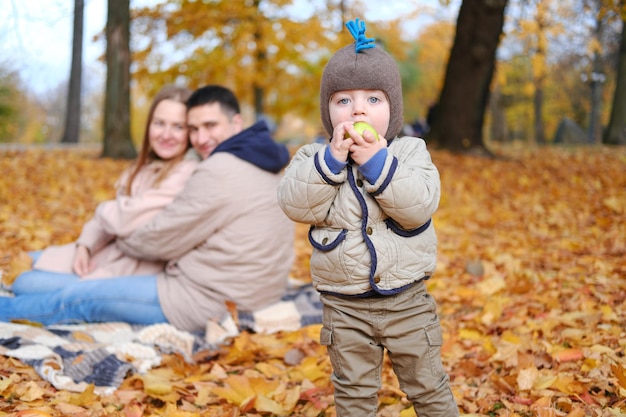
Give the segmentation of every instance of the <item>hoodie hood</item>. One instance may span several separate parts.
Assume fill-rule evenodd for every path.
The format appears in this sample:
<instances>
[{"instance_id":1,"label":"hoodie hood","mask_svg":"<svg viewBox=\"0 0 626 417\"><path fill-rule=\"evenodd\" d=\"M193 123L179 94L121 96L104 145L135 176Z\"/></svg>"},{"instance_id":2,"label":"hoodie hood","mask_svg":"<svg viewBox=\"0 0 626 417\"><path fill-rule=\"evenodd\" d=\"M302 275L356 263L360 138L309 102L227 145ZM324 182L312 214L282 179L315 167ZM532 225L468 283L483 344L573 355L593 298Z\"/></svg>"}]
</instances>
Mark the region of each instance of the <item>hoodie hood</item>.
<instances>
[{"instance_id":1,"label":"hoodie hood","mask_svg":"<svg viewBox=\"0 0 626 417\"><path fill-rule=\"evenodd\" d=\"M266 171L277 173L281 171L288 163L290 159L289 151L285 145L275 142L272 138L268 127L265 121L260 121L230 138L220 144L214 149L213 153L222 152L230 153L241 159L250 163Z\"/></svg>"}]
</instances>

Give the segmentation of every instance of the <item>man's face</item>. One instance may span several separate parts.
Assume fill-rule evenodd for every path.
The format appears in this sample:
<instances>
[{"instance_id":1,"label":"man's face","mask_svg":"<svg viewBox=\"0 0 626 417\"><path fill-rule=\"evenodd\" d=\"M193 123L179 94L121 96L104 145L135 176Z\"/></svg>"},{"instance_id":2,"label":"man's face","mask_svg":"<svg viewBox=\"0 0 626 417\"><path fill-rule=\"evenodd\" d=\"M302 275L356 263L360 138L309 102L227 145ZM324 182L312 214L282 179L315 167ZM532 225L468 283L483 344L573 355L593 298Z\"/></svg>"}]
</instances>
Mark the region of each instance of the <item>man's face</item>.
<instances>
[{"instance_id":1,"label":"man's face","mask_svg":"<svg viewBox=\"0 0 626 417\"><path fill-rule=\"evenodd\" d=\"M187 118L187 122L191 144L202 159L206 159L220 143L239 133L243 129L241 115L237 114L231 115L224 113L219 103L210 103L188 109Z\"/></svg>"}]
</instances>

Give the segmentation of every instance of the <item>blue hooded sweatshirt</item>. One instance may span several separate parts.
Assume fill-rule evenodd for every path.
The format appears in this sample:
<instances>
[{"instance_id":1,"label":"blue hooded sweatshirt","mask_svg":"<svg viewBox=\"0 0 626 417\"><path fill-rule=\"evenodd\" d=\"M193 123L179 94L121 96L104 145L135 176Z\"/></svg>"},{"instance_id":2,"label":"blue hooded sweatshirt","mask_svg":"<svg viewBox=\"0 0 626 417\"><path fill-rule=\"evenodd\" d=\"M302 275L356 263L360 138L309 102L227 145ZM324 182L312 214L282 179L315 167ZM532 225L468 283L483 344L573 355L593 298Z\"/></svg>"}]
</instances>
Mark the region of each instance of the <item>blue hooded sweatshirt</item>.
<instances>
[{"instance_id":1,"label":"blue hooded sweatshirt","mask_svg":"<svg viewBox=\"0 0 626 417\"><path fill-rule=\"evenodd\" d=\"M213 153L222 152L230 153L241 159L250 163L266 171L277 173L281 171L288 163L290 159L289 151L285 145L275 142L272 138L267 124L263 121L260 121L221 143L214 149Z\"/></svg>"}]
</instances>

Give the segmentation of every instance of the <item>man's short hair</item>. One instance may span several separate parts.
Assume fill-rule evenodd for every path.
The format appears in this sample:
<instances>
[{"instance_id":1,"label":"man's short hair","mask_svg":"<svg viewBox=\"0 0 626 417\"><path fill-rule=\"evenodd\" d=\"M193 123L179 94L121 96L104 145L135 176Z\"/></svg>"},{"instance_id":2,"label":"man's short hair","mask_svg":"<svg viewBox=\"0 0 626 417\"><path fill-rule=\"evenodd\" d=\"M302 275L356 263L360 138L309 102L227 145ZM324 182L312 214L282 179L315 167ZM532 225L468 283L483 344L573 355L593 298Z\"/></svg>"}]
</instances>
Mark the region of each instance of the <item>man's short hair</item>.
<instances>
[{"instance_id":1,"label":"man's short hair","mask_svg":"<svg viewBox=\"0 0 626 417\"><path fill-rule=\"evenodd\" d=\"M217 85L208 85L195 90L187 101L187 110L207 104L219 103L223 112L232 116L240 113L240 108L238 100L232 91L225 87Z\"/></svg>"}]
</instances>

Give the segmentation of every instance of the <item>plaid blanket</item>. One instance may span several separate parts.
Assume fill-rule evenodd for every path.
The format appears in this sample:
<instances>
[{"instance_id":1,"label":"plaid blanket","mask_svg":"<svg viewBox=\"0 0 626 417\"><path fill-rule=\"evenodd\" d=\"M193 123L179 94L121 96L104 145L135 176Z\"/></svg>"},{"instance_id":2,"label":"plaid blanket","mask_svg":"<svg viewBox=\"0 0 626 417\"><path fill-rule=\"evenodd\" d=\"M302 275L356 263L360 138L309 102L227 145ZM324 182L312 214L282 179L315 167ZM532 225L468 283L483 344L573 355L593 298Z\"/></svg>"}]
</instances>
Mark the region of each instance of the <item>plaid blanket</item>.
<instances>
[{"instance_id":1,"label":"plaid blanket","mask_svg":"<svg viewBox=\"0 0 626 417\"><path fill-rule=\"evenodd\" d=\"M181 331L168 324L160 324L148 326L133 326L126 323L113 323L58 325L39 327L25 324L0 322L0 354L16 358L33 367L39 375L58 389L82 393L88 385L93 383L98 394L110 394L118 387L129 372L143 373L160 364L163 353L180 353L187 361L192 362L194 354L203 350L214 349L243 330L270 333L281 331L293 331L305 326L321 322L322 309L318 294L310 284L289 287L281 301L262 310L251 312L237 311L234 315L228 314L219 321L208 323L204 334L197 334Z\"/></svg>"}]
</instances>

